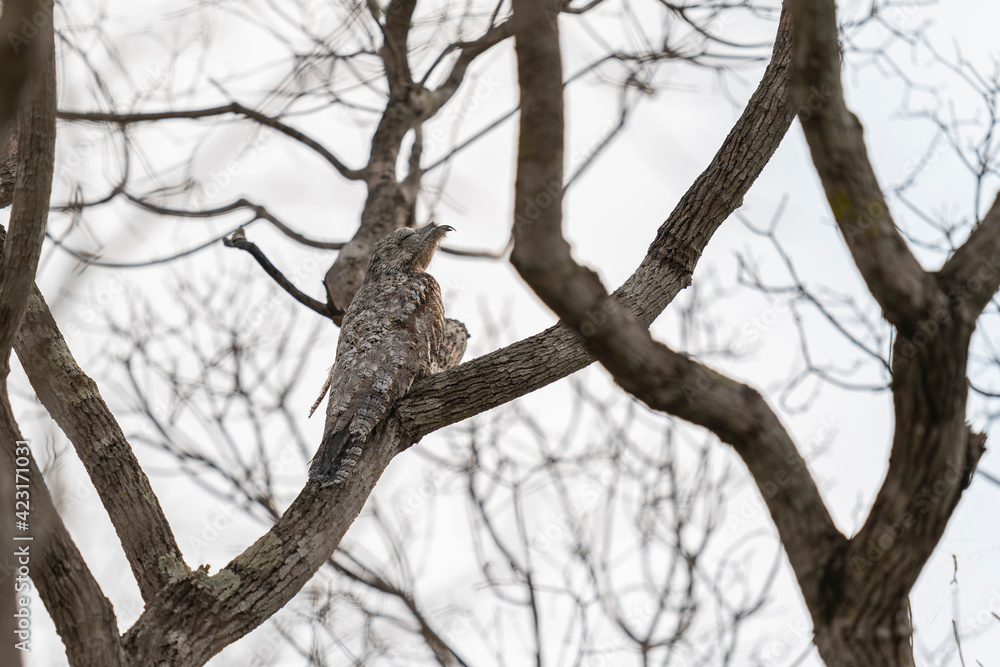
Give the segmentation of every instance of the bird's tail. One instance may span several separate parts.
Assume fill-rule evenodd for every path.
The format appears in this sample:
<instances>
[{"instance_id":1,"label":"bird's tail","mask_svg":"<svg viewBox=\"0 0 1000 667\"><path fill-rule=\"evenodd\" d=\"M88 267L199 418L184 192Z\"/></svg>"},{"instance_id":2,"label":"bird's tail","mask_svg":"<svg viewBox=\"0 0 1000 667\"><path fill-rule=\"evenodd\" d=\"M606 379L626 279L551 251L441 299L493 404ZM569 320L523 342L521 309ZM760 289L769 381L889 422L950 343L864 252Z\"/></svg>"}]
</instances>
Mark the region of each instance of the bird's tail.
<instances>
[{"instance_id":1,"label":"bird's tail","mask_svg":"<svg viewBox=\"0 0 1000 667\"><path fill-rule=\"evenodd\" d=\"M320 446L310 464L309 473L309 478L331 480L335 483L343 481L360 458L362 451L361 443L356 436L350 433L348 426L340 430L325 434Z\"/></svg>"}]
</instances>

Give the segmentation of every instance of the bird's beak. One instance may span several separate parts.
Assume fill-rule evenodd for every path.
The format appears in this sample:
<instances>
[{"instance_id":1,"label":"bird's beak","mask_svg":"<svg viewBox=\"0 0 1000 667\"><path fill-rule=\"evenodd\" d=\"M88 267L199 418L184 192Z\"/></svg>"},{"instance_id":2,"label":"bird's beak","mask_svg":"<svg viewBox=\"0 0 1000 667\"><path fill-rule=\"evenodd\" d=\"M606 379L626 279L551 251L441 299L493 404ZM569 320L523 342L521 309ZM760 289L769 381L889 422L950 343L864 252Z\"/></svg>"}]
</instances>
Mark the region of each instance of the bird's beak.
<instances>
[{"instance_id":1,"label":"bird's beak","mask_svg":"<svg viewBox=\"0 0 1000 667\"><path fill-rule=\"evenodd\" d=\"M455 231L454 228L448 225L440 225L440 226L433 222L431 222L423 228L422 238L426 239L436 234L439 239L447 232Z\"/></svg>"}]
</instances>

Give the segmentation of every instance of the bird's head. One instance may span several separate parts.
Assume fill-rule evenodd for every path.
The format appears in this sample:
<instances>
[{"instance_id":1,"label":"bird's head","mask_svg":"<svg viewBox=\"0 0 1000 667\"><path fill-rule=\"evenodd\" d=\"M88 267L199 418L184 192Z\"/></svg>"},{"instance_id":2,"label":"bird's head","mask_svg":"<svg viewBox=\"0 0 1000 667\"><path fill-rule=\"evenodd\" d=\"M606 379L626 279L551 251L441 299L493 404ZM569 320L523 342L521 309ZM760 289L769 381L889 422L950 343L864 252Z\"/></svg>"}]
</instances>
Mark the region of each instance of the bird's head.
<instances>
[{"instance_id":1,"label":"bird's head","mask_svg":"<svg viewBox=\"0 0 1000 667\"><path fill-rule=\"evenodd\" d=\"M384 237L376 244L368 269L368 274L375 273L407 272L414 273L424 271L428 265L446 233L455 229L447 225L440 225L432 222L423 227L415 229L406 227L398 229Z\"/></svg>"}]
</instances>

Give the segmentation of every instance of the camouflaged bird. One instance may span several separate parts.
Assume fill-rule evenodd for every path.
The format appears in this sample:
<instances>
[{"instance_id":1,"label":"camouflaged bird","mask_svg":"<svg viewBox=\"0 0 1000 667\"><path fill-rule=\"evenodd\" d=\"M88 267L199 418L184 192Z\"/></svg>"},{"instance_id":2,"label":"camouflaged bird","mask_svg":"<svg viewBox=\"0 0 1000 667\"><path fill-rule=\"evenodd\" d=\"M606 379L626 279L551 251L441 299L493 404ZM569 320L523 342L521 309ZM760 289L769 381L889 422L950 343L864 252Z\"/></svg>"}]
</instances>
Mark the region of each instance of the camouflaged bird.
<instances>
[{"instance_id":1,"label":"camouflaged bird","mask_svg":"<svg viewBox=\"0 0 1000 667\"><path fill-rule=\"evenodd\" d=\"M445 319L439 284L425 270L444 236L453 227L431 223L421 229L401 228L389 234L376 244L362 284L344 316L338 342L335 362L322 394L313 406L313 412L330 389L323 440L310 465L309 478L331 478L335 484L344 480L357 462L369 437L399 397L403 396L416 380L456 365L464 353L468 332L460 322Z\"/></svg>"}]
</instances>

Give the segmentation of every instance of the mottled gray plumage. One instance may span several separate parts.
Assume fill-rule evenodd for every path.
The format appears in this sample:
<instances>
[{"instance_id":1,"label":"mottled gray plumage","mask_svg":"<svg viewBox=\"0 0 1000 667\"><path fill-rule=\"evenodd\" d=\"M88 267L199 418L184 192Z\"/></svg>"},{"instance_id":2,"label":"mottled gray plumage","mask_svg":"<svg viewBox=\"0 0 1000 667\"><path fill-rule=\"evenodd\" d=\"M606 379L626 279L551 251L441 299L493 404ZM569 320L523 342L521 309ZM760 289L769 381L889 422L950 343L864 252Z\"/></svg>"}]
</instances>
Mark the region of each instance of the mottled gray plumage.
<instances>
[{"instance_id":1,"label":"mottled gray plumage","mask_svg":"<svg viewBox=\"0 0 1000 667\"><path fill-rule=\"evenodd\" d=\"M463 355L468 334L461 322L446 320L438 282L424 271L445 234L453 228L432 223L420 229L401 228L377 242L362 284L343 318L335 362L328 381L330 394L323 440L310 465L309 478L324 477L340 483L357 462L370 435L398 398L405 394L416 380L457 364Z\"/></svg>"}]
</instances>

